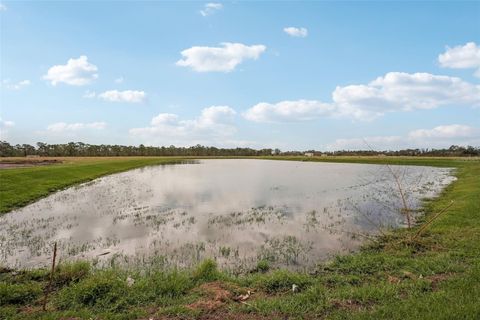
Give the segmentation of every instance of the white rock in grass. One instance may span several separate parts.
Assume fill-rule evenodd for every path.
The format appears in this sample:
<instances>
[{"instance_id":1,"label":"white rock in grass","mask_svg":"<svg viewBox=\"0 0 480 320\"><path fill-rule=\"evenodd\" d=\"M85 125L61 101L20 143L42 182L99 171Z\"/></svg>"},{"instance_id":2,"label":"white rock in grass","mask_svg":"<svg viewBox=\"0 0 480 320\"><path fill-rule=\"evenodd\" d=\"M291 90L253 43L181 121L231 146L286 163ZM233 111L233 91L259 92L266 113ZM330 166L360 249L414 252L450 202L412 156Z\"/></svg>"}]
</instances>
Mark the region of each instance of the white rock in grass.
<instances>
[{"instance_id":1,"label":"white rock in grass","mask_svg":"<svg viewBox=\"0 0 480 320\"><path fill-rule=\"evenodd\" d=\"M135 280L129 276L128 276L126 280L128 288L129 287L131 287L135 282Z\"/></svg>"},{"instance_id":2,"label":"white rock in grass","mask_svg":"<svg viewBox=\"0 0 480 320\"><path fill-rule=\"evenodd\" d=\"M297 292L299 291L299 287L295 284L292 284L292 292L296 293Z\"/></svg>"}]
</instances>

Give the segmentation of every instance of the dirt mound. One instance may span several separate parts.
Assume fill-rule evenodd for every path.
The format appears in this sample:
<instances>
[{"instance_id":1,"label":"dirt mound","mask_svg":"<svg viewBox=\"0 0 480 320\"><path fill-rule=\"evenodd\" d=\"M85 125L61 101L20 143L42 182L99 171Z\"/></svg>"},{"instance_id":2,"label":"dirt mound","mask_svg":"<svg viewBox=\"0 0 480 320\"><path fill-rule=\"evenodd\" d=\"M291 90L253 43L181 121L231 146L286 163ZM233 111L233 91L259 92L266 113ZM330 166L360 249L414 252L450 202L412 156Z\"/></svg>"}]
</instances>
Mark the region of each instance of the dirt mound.
<instances>
[{"instance_id":1,"label":"dirt mound","mask_svg":"<svg viewBox=\"0 0 480 320\"><path fill-rule=\"evenodd\" d=\"M196 310L210 311L215 310L219 308L232 299L233 295L229 290L227 290L221 282L215 281L217 282L212 282L201 285L197 290L201 293L203 297L199 300L187 306L189 308Z\"/></svg>"}]
</instances>

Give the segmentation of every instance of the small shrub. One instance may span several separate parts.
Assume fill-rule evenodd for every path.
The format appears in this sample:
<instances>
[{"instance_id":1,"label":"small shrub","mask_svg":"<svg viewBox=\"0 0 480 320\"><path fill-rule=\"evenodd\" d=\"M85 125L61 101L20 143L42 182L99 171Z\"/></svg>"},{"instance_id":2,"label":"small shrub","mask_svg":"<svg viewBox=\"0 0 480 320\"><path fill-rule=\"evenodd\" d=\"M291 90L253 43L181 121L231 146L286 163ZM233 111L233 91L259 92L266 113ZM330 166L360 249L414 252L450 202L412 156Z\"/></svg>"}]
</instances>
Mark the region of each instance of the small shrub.
<instances>
[{"instance_id":1,"label":"small shrub","mask_svg":"<svg viewBox=\"0 0 480 320\"><path fill-rule=\"evenodd\" d=\"M217 267L217 263L214 260L208 259L204 261L199 265L198 266L194 272L193 277L194 281L200 281L207 282L217 280L220 276L220 274Z\"/></svg>"},{"instance_id":2,"label":"small shrub","mask_svg":"<svg viewBox=\"0 0 480 320\"><path fill-rule=\"evenodd\" d=\"M145 278L139 279L132 288L134 292L136 303L143 302L147 303L163 301L166 299L174 299L180 297L193 287L194 281L184 272L173 271L171 272L160 272L154 273Z\"/></svg>"},{"instance_id":3,"label":"small shrub","mask_svg":"<svg viewBox=\"0 0 480 320\"><path fill-rule=\"evenodd\" d=\"M257 264L255 270L257 272L265 273L270 269L270 265L268 261L266 260L259 260Z\"/></svg>"},{"instance_id":4,"label":"small shrub","mask_svg":"<svg viewBox=\"0 0 480 320\"><path fill-rule=\"evenodd\" d=\"M44 281L48 279L50 274L50 270L47 268L44 268L40 269L36 269L30 270L23 272L16 276L17 277L22 281Z\"/></svg>"},{"instance_id":5,"label":"small shrub","mask_svg":"<svg viewBox=\"0 0 480 320\"><path fill-rule=\"evenodd\" d=\"M59 308L64 310L73 309L80 309L86 307L93 307L102 310L118 311L123 309L128 306L129 291L125 280L113 272L100 272L92 276L85 278L79 282L66 287L58 293L56 303Z\"/></svg>"},{"instance_id":6,"label":"small shrub","mask_svg":"<svg viewBox=\"0 0 480 320\"><path fill-rule=\"evenodd\" d=\"M55 272L53 282L55 286L60 287L69 284L73 282L77 282L84 278L90 274L90 264L85 261L78 261L80 262L68 263L59 265Z\"/></svg>"}]
</instances>

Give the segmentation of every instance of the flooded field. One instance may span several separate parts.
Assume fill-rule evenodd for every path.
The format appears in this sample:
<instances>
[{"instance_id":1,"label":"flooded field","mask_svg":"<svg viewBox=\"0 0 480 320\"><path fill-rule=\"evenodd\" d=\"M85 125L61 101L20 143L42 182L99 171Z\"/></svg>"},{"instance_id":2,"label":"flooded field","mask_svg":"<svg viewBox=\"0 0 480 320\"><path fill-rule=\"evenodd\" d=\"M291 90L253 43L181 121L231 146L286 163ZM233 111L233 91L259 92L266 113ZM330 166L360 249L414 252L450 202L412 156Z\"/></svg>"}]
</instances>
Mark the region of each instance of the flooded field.
<instances>
[{"instance_id":1,"label":"flooded field","mask_svg":"<svg viewBox=\"0 0 480 320\"><path fill-rule=\"evenodd\" d=\"M207 258L215 258L222 267L241 272L250 268L263 259L270 261L270 265L307 270L320 260L357 248L364 238L376 233L379 228L404 226L405 218L400 212L402 207L397 187L389 169L382 165L348 164L256 160L203 160L195 163L147 167L109 176L59 192L30 205L0 217L0 264L11 267L26 268L49 265L52 243L58 242L60 260L90 259L96 265L150 266L154 265L187 267ZM422 198L432 197L453 180L450 169L408 166L392 166L406 192L409 208L417 209Z\"/></svg>"}]
</instances>

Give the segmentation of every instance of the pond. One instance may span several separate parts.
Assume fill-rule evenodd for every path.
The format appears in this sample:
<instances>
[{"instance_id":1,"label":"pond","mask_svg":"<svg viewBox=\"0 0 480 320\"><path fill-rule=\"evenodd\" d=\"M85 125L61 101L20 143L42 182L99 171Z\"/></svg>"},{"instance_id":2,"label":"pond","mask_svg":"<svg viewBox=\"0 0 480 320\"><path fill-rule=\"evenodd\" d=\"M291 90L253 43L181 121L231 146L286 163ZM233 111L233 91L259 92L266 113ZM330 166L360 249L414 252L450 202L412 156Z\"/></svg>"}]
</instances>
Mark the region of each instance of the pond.
<instances>
[{"instance_id":1,"label":"pond","mask_svg":"<svg viewBox=\"0 0 480 320\"><path fill-rule=\"evenodd\" d=\"M321 260L357 249L364 239L376 234L380 228L405 227L405 216L401 214L402 205L392 172L397 175L405 192L410 210L418 209L422 199L434 197L453 180L452 169L417 166L395 166L373 165L242 159L212 159L174 165L151 166L105 177L58 192L25 207L0 216L0 263L5 266L23 268L45 266L50 263L53 243L57 241L60 260L88 259L98 266L116 265L137 266L189 267L206 258L214 258L224 268L241 272L250 269L260 260L267 260L274 266L308 270Z\"/></svg>"}]
</instances>

